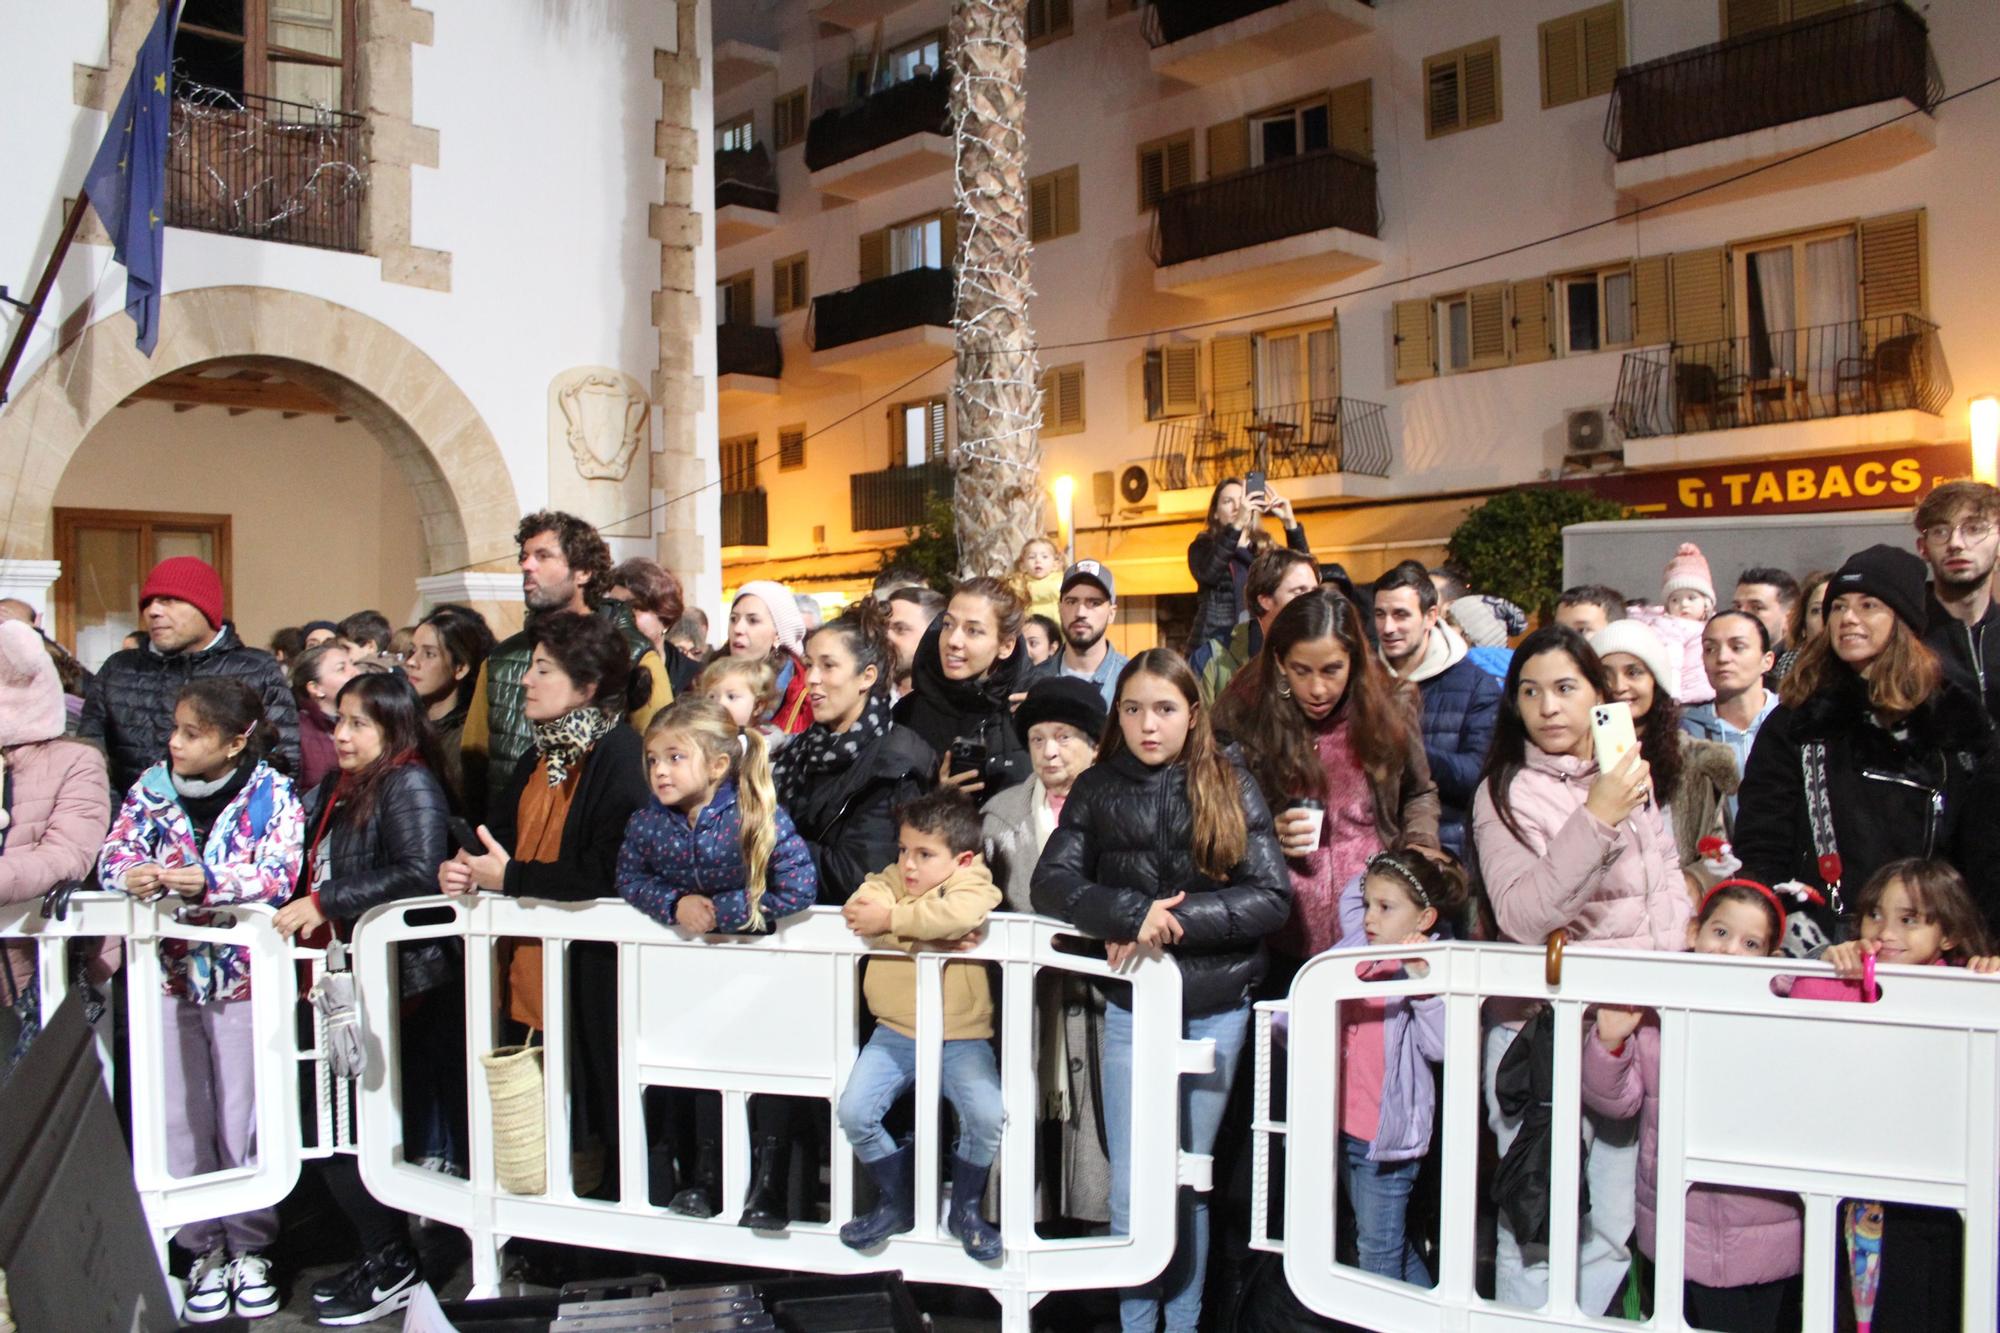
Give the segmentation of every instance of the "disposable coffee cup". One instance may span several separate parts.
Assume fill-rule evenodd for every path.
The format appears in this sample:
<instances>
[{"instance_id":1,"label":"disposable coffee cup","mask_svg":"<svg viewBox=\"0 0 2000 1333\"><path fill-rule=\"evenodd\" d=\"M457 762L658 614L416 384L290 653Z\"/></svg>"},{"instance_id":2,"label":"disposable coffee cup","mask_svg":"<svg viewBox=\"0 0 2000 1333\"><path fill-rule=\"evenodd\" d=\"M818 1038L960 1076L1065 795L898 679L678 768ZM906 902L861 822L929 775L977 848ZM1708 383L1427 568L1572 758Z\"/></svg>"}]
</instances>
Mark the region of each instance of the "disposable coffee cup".
<instances>
[{"instance_id":1,"label":"disposable coffee cup","mask_svg":"<svg viewBox=\"0 0 2000 1333\"><path fill-rule=\"evenodd\" d=\"M1325 816L1324 801L1312 798L1297 798L1287 803L1284 809L1286 814L1299 813L1309 814L1312 818L1310 834L1315 846L1321 837Z\"/></svg>"}]
</instances>

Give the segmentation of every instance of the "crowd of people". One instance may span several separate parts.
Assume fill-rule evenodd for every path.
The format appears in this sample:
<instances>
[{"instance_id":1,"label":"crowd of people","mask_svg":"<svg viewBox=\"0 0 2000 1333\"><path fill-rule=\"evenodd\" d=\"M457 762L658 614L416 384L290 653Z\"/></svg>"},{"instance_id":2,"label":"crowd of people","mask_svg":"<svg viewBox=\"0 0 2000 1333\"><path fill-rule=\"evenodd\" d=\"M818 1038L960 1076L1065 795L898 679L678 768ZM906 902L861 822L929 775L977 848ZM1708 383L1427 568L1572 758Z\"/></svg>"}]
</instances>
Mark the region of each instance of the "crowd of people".
<instances>
[{"instance_id":1,"label":"crowd of people","mask_svg":"<svg viewBox=\"0 0 2000 1333\"><path fill-rule=\"evenodd\" d=\"M0 903L25 902L82 879L207 921L210 909L267 903L280 932L314 945L342 939L377 904L441 893L577 902L618 897L694 941L765 931L810 906L836 907L857 936L889 954L974 947L992 910L1038 911L1100 940L1114 972L1166 953L1182 974L1182 1034L1214 1042L1213 1071L1184 1078L1182 1147L1205 1154L1248 1136L1238 1077L1254 1005L1327 950L1473 939L1827 959L1794 994L1860 1000L1864 960L1999 970L1996 822L1970 817L2000 779L1990 740L2000 669L1992 592L2000 492L1968 481L1939 486L1916 510L1913 552L1875 545L1823 574L1747 568L1725 602L1692 544L1676 551L1655 599L1590 585L1563 591L1545 625L1447 571L1405 561L1367 584L1314 561L1288 502L1233 479L1218 487L1188 561L1201 598L1187 643L1118 652L1114 569L1031 541L1011 577L971 577L942 592L897 569L833 618L780 583L746 582L727 606L720 646L672 573L643 558L616 564L591 526L559 511L528 514L517 531L526 627L502 639L470 608L444 604L403 630L372 610L279 631L266 652L240 640L215 569L188 556L161 561L139 590L140 639L89 673L40 633L31 607L0 602ZM1346 1006L1341 1015L1340 1194L1361 1268L1422 1286L1436 1273L1435 1237L1411 1203L1433 1136L1443 1039L1438 1000L1400 998ZM915 1159L901 1102L916 1080L915 966L871 959L861 988L873 1027L834 1107L754 1096L743 1226L778 1231L814 1209L812 1173L790 1169L822 1124L839 1129L874 1186L840 1239L865 1252L914 1226ZM1127 986L1047 973L1036 985L1040 1219L1083 1229L1128 1229L1134 1023ZM1586 1310L1613 1310L1653 1240L1660 1042L1654 1017L1608 1005L1594 1012L1582 1069L1587 1190L1578 1280ZM248 966L240 948L165 942L167 1139L177 1175L241 1166L255 1151ZM1700 1328L1760 1331L1796 1327L1803 1219L1789 1197L1697 1185L1686 1204L1686 1312ZM983 963L945 965L943 1093L954 1109L948 1230L978 1260L1002 1254L987 1197L1003 1121L992 981ZM467 1171L463 957L435 940L399 952L405 1153L439 1172ZM1548 1009L1499 1005L1484 1037L1482 1081L1499 1160L1495 1294L1530 1308L1547 1298L1547 1191L1510 1187L1534 1167L1524 1073L1550 1040ZM618 1198L617 954L586 943L567 963L573 1180L579 1196ZM410 1222L369 1195L351 1157L333 1157L325 1184L357 1235L356 1261L309 1293L321 1324L365 1324L406 1305L421 1276ZM1883 1211L1879 1330L1954 1326L1959 1257L1954 1216L1892 1204ZM274 1312L277 1215L262 1211L184 1227L189 1322ZM721 1214L721 1104L712 1094L647 1091L650 1202L686 1216ZM1211 1227L1209 1196L1183 1190L1175 1259L1154 1281L1117 1294L1125 1330L1202 1327ZM534 1043L546 1010L540 942L517 939L504 955L499 1001L510 1041ZM5 944L3 1079L38 1028L32 952ZM1628 709L1637 746L1600 767L1591 713L1614 702ZM114 947L77 962L100 983L120 964Z\"/></svg>"}]
</instances>

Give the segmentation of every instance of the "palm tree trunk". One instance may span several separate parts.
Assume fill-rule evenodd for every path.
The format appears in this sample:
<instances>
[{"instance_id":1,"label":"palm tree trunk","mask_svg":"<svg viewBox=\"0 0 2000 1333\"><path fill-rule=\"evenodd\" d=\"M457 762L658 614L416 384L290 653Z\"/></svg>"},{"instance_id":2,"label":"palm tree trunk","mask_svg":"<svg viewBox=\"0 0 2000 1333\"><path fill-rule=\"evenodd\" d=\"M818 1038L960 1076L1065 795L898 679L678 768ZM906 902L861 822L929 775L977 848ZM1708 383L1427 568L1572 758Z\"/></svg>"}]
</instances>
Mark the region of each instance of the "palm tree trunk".
<instances>
[{"instance_id":1,"label":"palm tree trunk","mask_svg":"<svg viewBox=\"0 0 2000 1333\"><path fill-rule=\"evenodd\" d=\"M955 0L951 28L958 221L955 304L956 372L954 391L959 427L955 503L961 569L967 574L1003 574L1011 570L1022 545L1042 530L1039 372L1028 311L1031 255L1025 133L1026 0Z\"/></svg>"}]
</instances>

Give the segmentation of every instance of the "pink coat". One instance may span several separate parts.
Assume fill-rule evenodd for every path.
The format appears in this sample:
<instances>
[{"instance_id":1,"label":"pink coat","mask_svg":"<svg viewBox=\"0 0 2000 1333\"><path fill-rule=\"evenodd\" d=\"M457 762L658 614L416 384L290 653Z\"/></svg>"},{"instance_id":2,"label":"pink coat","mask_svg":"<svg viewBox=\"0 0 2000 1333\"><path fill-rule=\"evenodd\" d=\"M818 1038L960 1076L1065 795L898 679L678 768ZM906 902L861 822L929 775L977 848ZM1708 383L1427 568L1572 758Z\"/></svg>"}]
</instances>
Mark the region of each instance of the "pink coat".
<instances>
[{"instance_id":1,"label":"pink coat","mask_svg":"<svg viewBox=\"0 0 2000 1333\"><path fill-rule=\"evenodd\" d=\"M1681 874L1674 836L1658 806L1642 807L1613 829L1584 808L1598 771L1594 760L1548 755L1529 744L1525 765L1513 780L1509 793L1519 837L1503 823L1492 801L1490 782L1481 785L1474 800L1473 823L1481 873L1503 937L1518 942L1540 944L1554 929L1565 928L1572 944L1678 951L1685 949L1691 902Z\"/></svg>"},{"instance_id":2,"label":"pink coat","mask_svg":"<svg viewBox=\"0 0 2000 1333\"><path fill-rule=\"evenodd\" d=\"M1643 607L1634 612L1631 617L1652 628L1663 642L1668 654L1668 667L1675 679L1664 683L1684 707L1712 702L1715 697L1714 689L1707 679L1702 660L1701 636L1705 627L1704 623L1668 616L1661 607Z\"/></svg>"},{"instance_id":3,"label":"pink coat","mask_svg":"<svg viewBox=\"0 0 2000 1333\"><path fill-rule=\"evenodd\" d=\"M0 834L0 906L37 900L58 882L89 876L111 821L110 794L105 757L87 743L59 738L5 748L8 826ZM17 986L33 978L33 948L27 944L0 945ZM117 945L109 945L107 962L115 966Z\"/></svg>"},{"instance_id":4,"label":"pink coat","mask_svg":"<svg viewBox=\"0 0 2000 1333\"><path fill-rule=\"evenodd\" d=\"M1796 1198L1780 1193L1696 1184L1689 1189L1686 1205L1685 1278L1708 1287L1735 1287L1781 1280L1801 1272L1802 1210ZM1605 1049L1593 1031L1585 1035L1581 1071L1583 1102L1588 1109L1617 1120L1640 1114L1640 1159L1636 1195L1639 1246L1650 1256L1655 1254L1659 1101L1659 1030L1649 1018L1615 1055Z\"/></svg>"}]
</instances>

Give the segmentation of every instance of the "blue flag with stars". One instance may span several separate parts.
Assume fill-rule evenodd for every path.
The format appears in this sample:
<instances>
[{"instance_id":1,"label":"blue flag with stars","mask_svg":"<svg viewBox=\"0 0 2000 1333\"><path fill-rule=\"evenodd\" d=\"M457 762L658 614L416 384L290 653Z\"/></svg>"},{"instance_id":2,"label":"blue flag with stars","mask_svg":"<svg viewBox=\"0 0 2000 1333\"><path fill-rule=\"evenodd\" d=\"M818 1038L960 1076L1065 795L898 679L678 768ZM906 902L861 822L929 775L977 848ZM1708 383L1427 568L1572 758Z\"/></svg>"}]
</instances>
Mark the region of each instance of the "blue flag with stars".
<instances>
[{"instance_id":1,"label":"blue flag with stars","mask_svg":"<svg viewBox=\"0 0 2000 1333\"><path fill-rule=\"evenodd\" d=\"M150 357L157 339L165 218L165 174L170 124L173 38L181 0L161 0L159 15L139 51L131 77L111 116L107 132L85 179L84 189L113 242L114 258L128 270L126 308L137 326L136 346Z\"/></svg>"}]
</instances>

